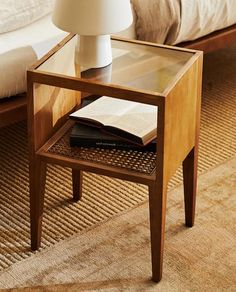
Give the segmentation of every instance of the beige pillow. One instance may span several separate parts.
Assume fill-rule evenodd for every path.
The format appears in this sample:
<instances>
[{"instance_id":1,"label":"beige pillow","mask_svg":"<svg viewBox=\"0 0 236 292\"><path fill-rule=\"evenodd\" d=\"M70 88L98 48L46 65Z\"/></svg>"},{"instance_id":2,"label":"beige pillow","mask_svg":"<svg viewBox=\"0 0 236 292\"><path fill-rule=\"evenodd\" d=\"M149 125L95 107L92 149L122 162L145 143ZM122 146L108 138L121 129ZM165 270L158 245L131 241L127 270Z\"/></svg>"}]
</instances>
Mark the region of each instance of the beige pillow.
<instances>
[{"instance_id":1,"label":"beige pillow","mask_svg":"<svg viewBox=\"0 0 236 292\"><path fill-rule=\"evenodd\" d=\"M0 0L0 33L3 33L11 31L27 25L42 17L51 12L53 8L54 0Z\"/></svg>"}]
</instances>

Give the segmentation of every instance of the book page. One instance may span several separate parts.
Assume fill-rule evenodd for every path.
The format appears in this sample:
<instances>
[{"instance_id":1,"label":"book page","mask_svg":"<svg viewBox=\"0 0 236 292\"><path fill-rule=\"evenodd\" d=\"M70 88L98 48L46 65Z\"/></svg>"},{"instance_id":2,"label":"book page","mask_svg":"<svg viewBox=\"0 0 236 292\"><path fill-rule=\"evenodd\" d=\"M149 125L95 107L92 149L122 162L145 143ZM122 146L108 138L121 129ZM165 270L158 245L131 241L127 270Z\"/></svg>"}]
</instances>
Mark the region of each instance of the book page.
<instances>
[{"instance_id":1,"label":"book page","mask_svg":"<svg viewBox=\"0 0 236 292\"><path fill-rule=\"evenodd\" d=\"M136 105L128 110L120 117L113 120L110 125L116 127L132 134L142 139L144 143L151 140L155 138L156 134L157 122L157 108L156 106L148 105L140 103L136 103Z\"/></svg>"},{"instance_id":2,"label":"book page","mask_svg":"<svg viewBox=\"0 0 236 292\"><path fill-rule=\"evenodd\" d=\"M127 111L131 108L135 106L136 104L135 102L103 96L102 97L96 100L90 104L86 106L71 114L70 117L78 118L82 118L94 120L99 122L103 124L104 125L111 125L112 121L116 120L118 118L116 117L121 117Z\"/></svg>"}]
</instances>

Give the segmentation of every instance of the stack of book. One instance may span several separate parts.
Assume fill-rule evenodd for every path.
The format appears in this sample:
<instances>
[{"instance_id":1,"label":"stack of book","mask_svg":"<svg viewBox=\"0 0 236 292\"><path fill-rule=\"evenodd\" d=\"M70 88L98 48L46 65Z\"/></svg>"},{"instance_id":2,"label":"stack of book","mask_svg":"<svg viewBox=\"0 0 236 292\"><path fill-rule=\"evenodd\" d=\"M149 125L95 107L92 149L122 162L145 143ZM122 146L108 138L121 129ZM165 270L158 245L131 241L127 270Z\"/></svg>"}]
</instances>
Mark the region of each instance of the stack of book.
<instances>
[{"instance_id":1,"label":"stack of book","mask_svg":"<svg viewBox=\"0 0 236 292\"><path fill-rule=\"evenodd\" d=\"M76 122L72 129L70 136L70 145L80 147L88 147L111 148L128 150L147 151L156 152L156 146L157 114L157 107L140 103L103 96L86 105L81 104L83 107L70 115L70 118L76 120Z\"/></svg>"}]
</instances>

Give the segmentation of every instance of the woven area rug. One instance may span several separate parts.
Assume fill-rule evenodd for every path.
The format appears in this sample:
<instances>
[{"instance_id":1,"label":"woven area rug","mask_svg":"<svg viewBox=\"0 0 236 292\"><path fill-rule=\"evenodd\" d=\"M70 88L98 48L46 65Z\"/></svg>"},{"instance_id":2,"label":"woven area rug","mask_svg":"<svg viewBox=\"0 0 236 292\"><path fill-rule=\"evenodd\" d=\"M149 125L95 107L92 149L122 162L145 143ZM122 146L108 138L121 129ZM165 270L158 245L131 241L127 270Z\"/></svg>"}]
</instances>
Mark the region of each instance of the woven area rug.
<instances>
[{"instance_id":1,"label":"woven area rug","mask_svg":"<svg viewBox=\"0 0 236 292\"><path fill-rule=\"evenodd\" d=\"M141 204L147 200L147 190L145 186L86 173L83 188L83 200L79 203L72 203L71 198L71 175L70 171L52 165L48 171L45 200L42 245L41 251L75 234L81 234ZM26 123L22 122L0 130L0 223L0 269L4 270L13 264L34 254L29 250L30 243L29 232L29 209L27 144ZM236 152L236 117L235 113L236 103L236 46L227 50L208 55L205 59L204 71L203 96L200 141L199 174L201 174L234 156ZM170 189L181 183L182 177L180 169L170 183Z\"/></svg>"},{"instance_id":2,"label":"woven area rug","mask_svg":"<svg viewBox=\"0 0 236 292\"><path fill-rule=\"evenodd\" d=\"M48 291L55 292L100 291L116 292L121 291L140 291L181 292L185 291L198 292L231 292L236 291L236 252L235 248L236 236L235 215L236 201L235 191L236 187L236 157L199 176L196 221L194 228L188 228L184 227L183 204L183 193L182 186L176 187L170 191L167 207L166 234L165 244L163 277L160 283L151 282L150 238L147 202L86 232L74 235L20 262L14 264L0 273L0 288L14 288L8 292L27 292Z\"/></svg>"}]
</instances>

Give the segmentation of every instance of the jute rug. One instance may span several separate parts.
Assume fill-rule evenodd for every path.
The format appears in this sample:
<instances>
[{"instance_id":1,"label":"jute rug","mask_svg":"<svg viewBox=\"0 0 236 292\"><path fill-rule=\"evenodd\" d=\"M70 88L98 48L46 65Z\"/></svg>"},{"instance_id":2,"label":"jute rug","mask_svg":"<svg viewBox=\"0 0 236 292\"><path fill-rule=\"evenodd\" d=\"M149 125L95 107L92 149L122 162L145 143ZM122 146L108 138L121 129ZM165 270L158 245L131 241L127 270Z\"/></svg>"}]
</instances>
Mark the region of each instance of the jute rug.
<instances>
[{"instance_id":1,"label":"jute rug","mask_svg":"<svg viewBox=\"0 0 236 292\"><path fill-rule=\"evenodd\" d=\"M79 203L71 203L71 175L70 170L66 170L59 167L51 166L48 171L46 193L42 245L41 251L75 234L81 234L141 204L147 200L147 190L144 186L90 174L86 174L83 189L83 200ZM33 254L29 249L30 242L29 237L29 210L27 145L26 124L23 122L0 130L0 210L0 268L3 270ZM199 173L201 174L234 156L236 152L236 65L236 46L226 50L208 55L205 59L204 72L203 95L200 141ZM169 185L171 189L181 183L182 177L180 169Z\"/></svg>"},{"instance_id":2,"label":"jute rug","mask_svg":"<svg viewBox=\"0 0 236 292\"><path fill-rule=\"evenodd\" d=\"M196 223L192 229L184 226L182 185L169 192L167 213L163 279L157 284L150 281L151 270L148 210L148 202L144 203L139 206L128 211L87 232L75 235L24 260L13 265L0 274L0 287L4 288L17 287L9 291L36 291L56 291L60 292L95 291L156 291L165 292L188 291L209 292L236 291L236 251L235 246L236 236L235 215L236 199L235 193L236 185L236 157L235 157L199 177L199 187L197 203ZM20 290L19 287L28 287Z\"/></svg>"}]
</instances>

